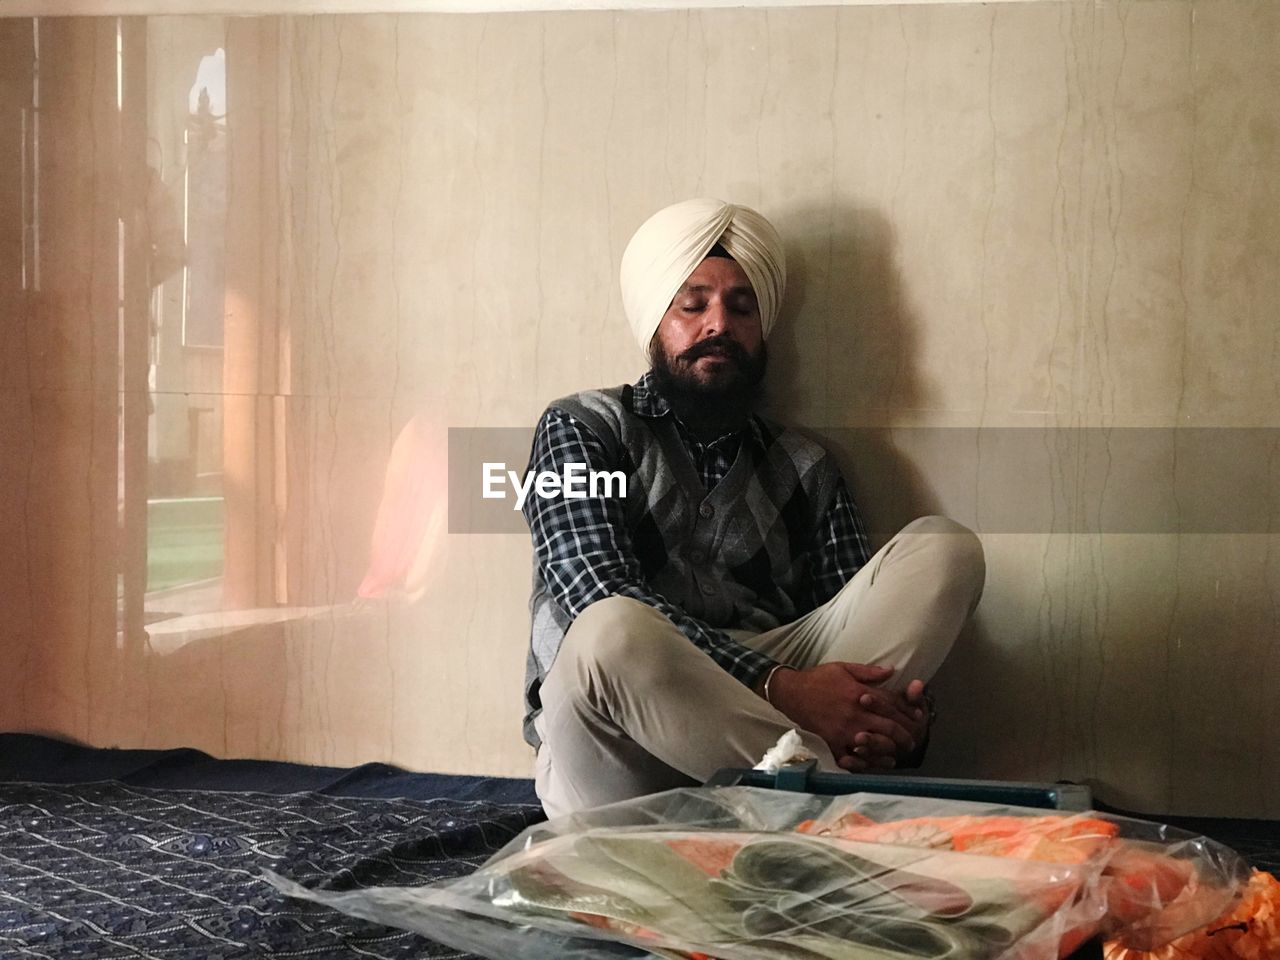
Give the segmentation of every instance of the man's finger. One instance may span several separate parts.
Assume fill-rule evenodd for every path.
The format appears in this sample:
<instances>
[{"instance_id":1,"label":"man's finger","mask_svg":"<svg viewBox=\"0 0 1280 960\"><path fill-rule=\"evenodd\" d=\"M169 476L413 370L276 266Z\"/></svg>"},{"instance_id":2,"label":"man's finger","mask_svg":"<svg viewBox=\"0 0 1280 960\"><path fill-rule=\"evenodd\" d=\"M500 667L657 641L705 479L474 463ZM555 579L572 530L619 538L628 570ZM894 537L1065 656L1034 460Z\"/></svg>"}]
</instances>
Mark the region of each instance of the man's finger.
<instances>
[{"instance_id":1,"label":"man's finger","mask_svg":"<svg viewBox=\"0 0 1280 960\"><path fill-rule=\"evenodd\" d=\"M864 693L859 697L858 702L863 708L884 717L894 718L902 711L885 697L869 693Z\"/></svg>"},{"instance_id":2,"label":"man's finger","mask_svg":"<svg viewBox=\"0 0 1280 960\"><path fill-rule=\"evenodd\" d=\"M866 758L873 756L893 756L897 748L897 744L890 737L868 731L862 731L855 736L855 750L858 756Z\"/></svg>"},{"instance_id":3,"label":"man's finger","mask_svg":"<svg viewBox=\"0 0 1280 960\"><path fill-rule=\"evenodd\" d=\"M891 739L899 750L910 754L915 748L915 741L909 731L893 720L872 715L868 715L863 728L869 732L882 735Z\"/></svg>"},{"instance_id":4,"label":"man's finger","mask_svg":"<svg viewBox=\"0 0 1280 960\"><path fill-rule=\"evenodd\" d=\"M905 691L906 700L911 703L918 705L924 703L925 684L923 680L915 679L908 684Z\"/></svg>"},{"instance_id":5,"label":"man's finger","mask_svg":"<svg viewBox=\"0 0 1280 960\"><path fill-rule=\"evenodd\" d=\"M900 695L895 696L892 700L885 697L870 693L861 695L858 702L863 708L881 716L886 717L897 722L905 727L911 727L923 719L924 713L922 709L911 705Z\"/></svg>"},{"instance_id":6,"label":"man's finger","mask_svg":"<svg viewBox=\"0 0 1280 960\"><path fill-rule=\"evenodd\" d=\"M888 752L881 752L874 750L868 745L860 745L853 748L853 758L862 761L867 768L892 769L896 764L896 759L894 755L892 741L888 741L889 747ZM865 736L865 733L858 736Z\"/></svg>"},{"instance_id":7,"label":"man's finger","mask_svg":"<svg viewBox=\"0 0 1280 960\"><path fill-rule=\"evenodd\" d=\"M889 668L868 664L844 663L845 668L851 676L860 682L868 684L877 684L883 682L893 675L893 670Z\"/></svg>"}]
</instances>

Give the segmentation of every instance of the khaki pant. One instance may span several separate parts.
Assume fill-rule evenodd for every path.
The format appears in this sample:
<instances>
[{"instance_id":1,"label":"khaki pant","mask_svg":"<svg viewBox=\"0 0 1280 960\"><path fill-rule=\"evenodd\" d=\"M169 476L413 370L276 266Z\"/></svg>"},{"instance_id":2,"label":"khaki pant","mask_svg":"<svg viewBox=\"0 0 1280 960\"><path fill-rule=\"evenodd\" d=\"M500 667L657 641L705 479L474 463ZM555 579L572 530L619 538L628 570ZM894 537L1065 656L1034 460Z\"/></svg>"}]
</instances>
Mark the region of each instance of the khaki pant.
<instances>
[{"instance_id":1,"label":"khaki pant","mask_svg":"<svg viewBox=\"0 0 1280 960\"><path fill-rule=\"evenodd\" d=\"M751 767L795 723L722 669L652 607L627 597L611 597L591 605L572 623L540 692L544 710L535 723L542 741L536 764L536 790L549 816L703 781L722 767ZM830 601L793 622L758 635L745 631L727 631L737 640L787 665L805 668L834 660L892 667L895 673L885 686L899 689L915 678L929 680L942 663L981 596L985 574L982 546L973 532L943 517L926 517L912 522L887 544ZM827 744L814 734L800 731L806 747L816 755L823 770L839 771Z\"/></svg>"}]
</instances>

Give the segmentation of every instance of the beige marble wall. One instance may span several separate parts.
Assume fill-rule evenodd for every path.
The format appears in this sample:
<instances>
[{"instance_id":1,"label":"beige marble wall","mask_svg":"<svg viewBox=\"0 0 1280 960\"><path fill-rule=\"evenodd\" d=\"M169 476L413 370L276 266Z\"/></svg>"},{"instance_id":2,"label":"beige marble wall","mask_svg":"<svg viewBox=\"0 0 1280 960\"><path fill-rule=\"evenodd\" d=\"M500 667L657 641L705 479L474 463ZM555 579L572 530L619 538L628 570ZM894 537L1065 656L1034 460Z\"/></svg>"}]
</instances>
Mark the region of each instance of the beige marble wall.
<instances>
[{"instance_id":1,"label":"beige marble wall","mask_svg":"<svg viewBox=\"0 0 1280 960\"><path fill-rule=\"evenodd\" d=\"M3 525L21 549L6 558L5 595L31 616L0 628L18 695L0 704L3 723L90 739L342 764L381 758L424 769L528 774L531 758L518 737L529 549L520 535L448 533L442 523L446 428L528 426L551 397L635 378L643 367L622 320L615 267L629 233L653 208L693 194L721 195L760 207L787 237L793 277L784 321L771 342L771 406L826 437L840 452L866 514L882 534L918 511L947 511L983 533L990 573L981 613L938 681L942 720L927 770L939 774L1088 780L1106 800L1150 811L1280 815L1275 686L1280 678L1280 484L1280 139L1280 8L1255 2L1145 2L965 4L742 11L328 17L227 21L229 201L223 388L188 383L222 418L227 569L200 609L120 636L85 610L86 516L109 515L116 490L86 491L93 436L80 417L55 435L33 426L43 404L71 404L76 385L6 377ZM394 563L386 596L359 598L375 540ZM6 343L31 324L6 311ZM115 416L95 394L84 415Z\"/></svg>"}]
</instances>

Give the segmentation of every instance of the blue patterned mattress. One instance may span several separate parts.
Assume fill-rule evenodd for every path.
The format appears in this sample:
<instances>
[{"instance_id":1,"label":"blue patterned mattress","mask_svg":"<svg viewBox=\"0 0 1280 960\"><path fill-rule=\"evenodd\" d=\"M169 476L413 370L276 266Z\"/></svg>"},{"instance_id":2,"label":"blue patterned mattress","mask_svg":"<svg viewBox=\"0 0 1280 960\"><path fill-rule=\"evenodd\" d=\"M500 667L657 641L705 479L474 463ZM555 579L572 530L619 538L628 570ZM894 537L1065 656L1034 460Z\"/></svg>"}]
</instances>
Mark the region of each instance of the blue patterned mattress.
<instances>
[{"instance_id":1,"label":"blue patterned mattress","mask_svg":"<svg viewBox=\"0 0 1280 960\"><path fill-rule=\"evenodd\" d=\"M97 751L26 735L0 734L0 957L49 958L310 958L459 958L463 955L413 934L371 924L281 896L259 876L264 866L307 885L340 889L379 884L418 884L469 872L542 814L528 780L411 774L378 764L347 770L250 761L217 761L195 751Z\"/></svg>"}]
</instances>

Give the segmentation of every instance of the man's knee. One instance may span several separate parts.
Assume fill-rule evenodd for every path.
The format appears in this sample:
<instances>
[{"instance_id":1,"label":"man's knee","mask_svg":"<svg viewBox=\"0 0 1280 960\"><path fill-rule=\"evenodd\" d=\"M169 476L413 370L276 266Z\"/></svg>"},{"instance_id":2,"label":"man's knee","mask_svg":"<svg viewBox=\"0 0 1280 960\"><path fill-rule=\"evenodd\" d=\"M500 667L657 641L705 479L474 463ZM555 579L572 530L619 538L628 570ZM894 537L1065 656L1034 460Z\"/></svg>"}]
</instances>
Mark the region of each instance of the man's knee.
<instances>
[{"instance_id":1,"label":"man's knee","mask_svg":"<svg viewBox=\"0 0 1280 960\"><path fill-rule=\"evenodd\" d=\"M642 683L649 679L659 683L662 678L649 676L664 669L669 659L661 653L666 639L674 639L688 644L669 619L651 606L628 597L612 596L590 604L573 622L566 634L557 659L569 657L580 676L592 675L603 678L626 676L631 683Z\"/></svg>"},{"instance_id":2,"label":"man's knee","mask_svg":"<svg viewBox=\"0 0 1280 960\"><path fill-rule=\"evenodd\" d=\"M973 531L958 522L942 516L924 516L913 521L902 529L902 535L921 535L921 545L927 549L936 568L940 583L966 589L973 594L975 604L981 595L985 581L985 556L981 541Z\"/></svg>"}]
</instances>

